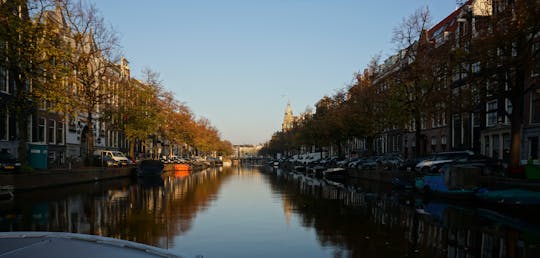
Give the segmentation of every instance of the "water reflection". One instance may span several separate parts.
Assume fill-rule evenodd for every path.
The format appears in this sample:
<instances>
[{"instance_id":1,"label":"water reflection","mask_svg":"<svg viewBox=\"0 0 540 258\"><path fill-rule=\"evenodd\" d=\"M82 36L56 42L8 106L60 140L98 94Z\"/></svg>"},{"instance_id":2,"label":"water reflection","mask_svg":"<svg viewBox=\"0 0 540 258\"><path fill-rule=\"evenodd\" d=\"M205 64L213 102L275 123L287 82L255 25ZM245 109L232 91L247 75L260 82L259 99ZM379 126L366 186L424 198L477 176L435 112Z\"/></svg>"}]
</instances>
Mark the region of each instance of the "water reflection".
<instances>
[{"instance_id":1,"label":"water reflection","mask_svg":"<svg viewBox=\"0 0 540 258\"><path fill-rule=\"evenodd\" d=\"M342 184L310 177L299 173L285 173L275 170L277 176L270 176L274 192L283 192L283 202L288 211L301 215L303 226L315 228L322 245L332 245L339 246L348 251L350 257L540 257L539 247L540 241L540 227L538 223L528 222L489 210L434 201L426 202L411 194L394 192L390 188L371 182L360 184Z\"/></svg>"},{"instance_id":2,"label":"water reflection","mask_svg":"<svg viewBox=\"0 0 540 258\"><path fill-rule=\"evenodd\" d=\"M18 194L14 202L5 203L0 206L0 231L21 231L25 230L40 231L63 231L108 236L167 248L173 245L173 236L180 235L187 231L191 228L192 221L198 212L207 208L210 202L215 200L217 191L224 180L229 177L231 173L221 173L217 170L209 170L189 175L167 174L162 177L141 178L134 181L127 179L39 191Z\"/></svg>"},{"instance_id":3,"label":"water reflection","mask_svg":"<svg viewBox=\"0 0 540 258\"><path fill-rule=\"evenodd\" d=\"M192 254L202 254L206 257L253 257L466 257L539 257L540 231L538 222L525 221L489 210L438 201L424 201L413 195L394 192L389 185L363 181L340 183L322 180L295 173L286 173L280 170L260 172L258 168L237 168L220 170L210 170L194 173L180 171L155 178L117 180L18 194L14 201L0 203L0 231L61 231L100 235L135 241Z\"/></svg>"}]
</instances>

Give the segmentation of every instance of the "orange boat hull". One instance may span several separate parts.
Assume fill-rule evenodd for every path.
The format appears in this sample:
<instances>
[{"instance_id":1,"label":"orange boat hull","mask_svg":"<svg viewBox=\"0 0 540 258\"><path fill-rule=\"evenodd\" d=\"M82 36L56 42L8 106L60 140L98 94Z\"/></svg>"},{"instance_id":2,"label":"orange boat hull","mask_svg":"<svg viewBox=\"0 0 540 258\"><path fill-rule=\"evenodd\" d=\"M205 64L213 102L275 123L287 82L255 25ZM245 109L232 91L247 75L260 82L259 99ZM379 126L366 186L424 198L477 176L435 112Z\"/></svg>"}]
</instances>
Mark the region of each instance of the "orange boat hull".
<instances>
[{"instance_id":1,"label":"orange boat hull","mask_svg":"<svg viewBox=\"0 0 540 258\"><path fill-rule=\"evenodd\" d=\"M174 164L174 170L177 171L181 171L190 170L190 165L188 164Z\"/></svg>"}]
</instances>

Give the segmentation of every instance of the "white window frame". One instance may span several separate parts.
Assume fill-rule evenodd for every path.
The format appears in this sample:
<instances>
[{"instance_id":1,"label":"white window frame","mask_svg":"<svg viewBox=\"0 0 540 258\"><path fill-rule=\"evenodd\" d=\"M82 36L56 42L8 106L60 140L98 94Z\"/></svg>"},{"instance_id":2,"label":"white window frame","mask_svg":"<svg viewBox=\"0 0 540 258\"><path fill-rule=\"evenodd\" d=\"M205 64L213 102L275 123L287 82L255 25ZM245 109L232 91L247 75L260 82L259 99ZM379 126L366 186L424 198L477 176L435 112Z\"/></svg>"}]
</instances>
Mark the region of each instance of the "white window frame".
<instances>
[{"instance_id":1,"label":"white window frame","mask_svg":"<svg viewBox=\"0 0 540 258\"><path fill-rule=\"evenodd\" d=\"M52 119L49 119L47 123L47 133L46 142L49 144L56 144L56 121Z\"/></svg>"},{"instance_id":2,"label":"white window frame","mask_svg":"<svg viewBox=\"0 0 540 258\"><path fill-rule=\"evenodd\" d=\"M38 133L37 138L37 142L43 143L47 143L46 142L47 122L45 118L41 117L42 118L38 118L37 133ZM44 134L43 135L43 139L40 139L40 133ZM40 123L43 121L43 124Z\"/></svg>"},{"instance_id":3,"label":"white window frame","mask_svg":"<svg viewBox=\"0 0 540 258\"><path fill-rule=\"evenodd\" d=\"M56 124L55 133L55 143L58 145L63 145L64 143L65 124L64 122L58 122L57 120ZM60 135L58 135L59 130L61 131Z\"/></svg>"}]
</instances>

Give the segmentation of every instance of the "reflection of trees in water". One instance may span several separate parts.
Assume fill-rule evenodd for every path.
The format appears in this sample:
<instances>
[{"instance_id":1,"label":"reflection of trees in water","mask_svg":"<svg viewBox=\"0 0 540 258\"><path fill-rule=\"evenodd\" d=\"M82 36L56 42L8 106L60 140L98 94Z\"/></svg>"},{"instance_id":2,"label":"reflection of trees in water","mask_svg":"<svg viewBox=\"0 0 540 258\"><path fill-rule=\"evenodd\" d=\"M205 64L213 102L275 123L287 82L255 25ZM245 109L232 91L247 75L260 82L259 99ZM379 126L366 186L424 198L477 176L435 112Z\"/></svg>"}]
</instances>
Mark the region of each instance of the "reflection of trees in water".
<instances>
[{"instance_id":1,"label":"reflection of trees in water","mask_svg":"<svg viewBox=\"0 0 540 258\"><path fill-rule=\"evenodd\" d=\"M206 170L194 173L189 176L176 178L172 175L165 175L156 182L140 181L136 184L128 184L129 180L114 181L97 184L87 184L64 188L37 191L17 196L17 202L11 207L1 207L0 212L2 218L1 231L21 231L25 230L48 231L57 231L92 234L118 238L163 247L171 247L173 237L183 234L189 230L193 219L199 211L206 209L211 201L215 200L218 190L226 179L231 175L231 171ZM10 217L9 221L3 217Z\"/></svg>"},{"instance_id":2,"label":"reflection of trees in water","mask_svg":"<svg viewBox=\"0 0 540 258\"><path fill-rule=\"evenodd\" d=\"M316 230L321 246L335 246L342 250L346 250L347 256L356 257L401 257L406 247L402 240L403 232L393 225L397 222L388 219L391 218L385 214L379 214L381 210L378 205L387 205L384 199L377 203L372 203L368 200L373 196L358 193L355 191L327 185L323 182L289 174L285 174L281 177L272 177L271 184L274 191L282 193L282 198L292 206L294 213L299 214L303 226L312 227ZM372 222L372 213L376 214L381 223ZM338 258L342 254L336 254Z\"/></svg>"},{"instance_id":3,"label":"reflection of trees in water","mask_svg":"<svg viewBox=\"0 0 540 258\"><path fill-rule=\"evenodd\" d=\"M174 175L164 175L163 186L145 188L137 186L132 186L130 190L130 207L123 222L124 223L111 232L121 233L120 238L158 246L171 248L172 246L174 237L185 233L190 230L192 221L199 211L205 210L216 197L218 191L225 179L231 175L225 171L219 172L216 170L204 170L206 171L197 172L187 177L181 177L175 178Z\"/></svg>"},{"instance_id":4,"label":"reflection of trees in water","mask_svg":"<svg viewBox=\"0 0 540 258\"><path fill-rule=\"evenodd\" d=\"M536 232L536 240L527 240L529 234L502 226L496 221L488 220L479 214L475 209L443 203L428 203L416 202L413 197L403 197L390 191L374 193L363 192L355 187L340 185L330 185L322 181L296 174L281 174L281 176L269 176L273 192L281 194L284 205L297 214L305 227L312 227L316 230L320 243L324 246L334 246L345 249L350 257L516 257L516 255L527 253L526 257L537 257L538 251L537 245L540 233ZM335 255L341 258L341 253Z\"/></svg>"}]
</instances>

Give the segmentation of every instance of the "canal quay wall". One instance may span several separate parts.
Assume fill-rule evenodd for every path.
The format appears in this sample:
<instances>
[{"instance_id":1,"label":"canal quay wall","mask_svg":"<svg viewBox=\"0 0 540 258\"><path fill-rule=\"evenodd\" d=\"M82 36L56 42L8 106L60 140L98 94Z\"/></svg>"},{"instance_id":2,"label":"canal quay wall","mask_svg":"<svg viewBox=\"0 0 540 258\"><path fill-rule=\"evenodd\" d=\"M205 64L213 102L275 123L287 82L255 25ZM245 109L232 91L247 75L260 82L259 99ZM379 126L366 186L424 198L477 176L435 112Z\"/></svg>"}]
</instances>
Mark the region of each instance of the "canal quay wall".
<instances>
[{"instance_id":1,"label":"canal quay wall","mask_svg":"<svg viewBox=\"0 0 540 258\"><path fill-rule=\"evenodd\" d=\"M391 183L393 178L397 176L406 176L410 174L405 172L390 170L379 169L369 170L362 170L352 169L348 168L347 171L351 177L356 178L364 179L386 183Z\"/></svg>"},{"instance_id":2,"label":"canal quay wall","mask_svg":"<svg viewBox=\"0 0 540 258\"><path fill-rule=\"evenodd\" d=\"M0 174L0 187L8 187L16 192L21 192L39 189L65 186L69 185L93 182L113 179L125 177L129 177L135 175L135 167L112 168L96 167L86 167L84 168L78 168L70 170L66 169L58 169L38 170L30 172L25 172L6 174ZM192 171L199 171L210 166L206 164L195 163L190 165L189 170ZM164 171L175 171L174 164L164 164Z\"/></svg>"},{"instance_id":3,"label":"canal quay wall","mask_svg":"<svg viewBox=\"0 0 540 258\"><path fill-rule=\"evenodd\" d=\"M0 186L12 186L15 192L31 191L32 190L62 186L99 181L131 176L133 173L134 167L116 168L88 167L86 168L80 168L69 170L52 169L48 170L41 170L29 172L24 172L12 174L0 174Z\"/></svg>"}]
</instances>

